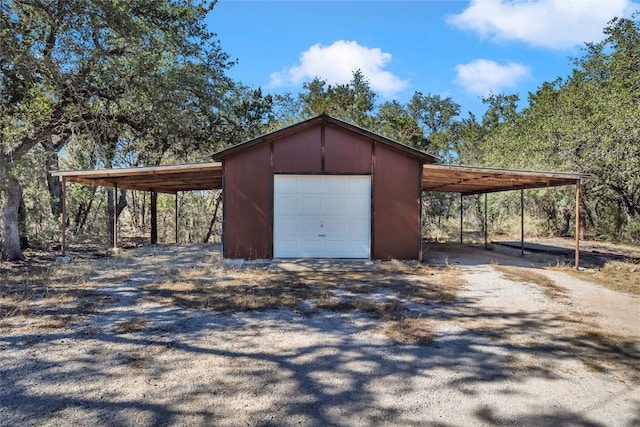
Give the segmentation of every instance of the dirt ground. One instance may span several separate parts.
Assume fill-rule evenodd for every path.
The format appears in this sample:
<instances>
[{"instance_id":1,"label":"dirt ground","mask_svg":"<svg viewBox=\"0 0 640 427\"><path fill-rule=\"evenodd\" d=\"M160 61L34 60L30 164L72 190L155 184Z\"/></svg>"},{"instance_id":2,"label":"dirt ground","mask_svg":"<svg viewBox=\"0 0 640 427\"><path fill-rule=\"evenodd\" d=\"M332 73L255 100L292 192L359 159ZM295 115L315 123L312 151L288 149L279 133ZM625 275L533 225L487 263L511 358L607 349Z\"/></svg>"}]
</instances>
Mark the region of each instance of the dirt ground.
<instances>
[{"instance_id":1,"label":"dirt ground","mask_svg":"<svg viewBox=\"0 0 640 427\"><path fill-rule=\"evenodd\" d=\"M273 272L265 262L239 266L222 262L217 245L143 247L107 257L76 259L68 266L44 262L28 268L0 266L0 426L41 426L242 426L472 426L516 425L539 426L640 426L640 297L607 289L555 267L552 257L540 255L521 257L505 252L453 245L425 246L425 263L376 262L372 271Z\"/></svg>"}]
</instances>

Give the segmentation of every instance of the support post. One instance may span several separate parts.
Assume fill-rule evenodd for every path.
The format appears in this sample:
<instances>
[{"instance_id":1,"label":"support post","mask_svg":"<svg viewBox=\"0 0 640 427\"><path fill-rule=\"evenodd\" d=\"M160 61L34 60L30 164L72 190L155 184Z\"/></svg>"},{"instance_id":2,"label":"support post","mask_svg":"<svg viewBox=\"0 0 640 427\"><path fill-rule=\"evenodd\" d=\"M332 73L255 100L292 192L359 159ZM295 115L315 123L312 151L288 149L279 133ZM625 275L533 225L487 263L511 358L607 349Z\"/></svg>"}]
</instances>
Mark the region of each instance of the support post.
<instances>
[{"instance_id":1,"label":"support post","mask_svg":"<svg viewBox=\"0 0 640 427\"><path fill-rule=\"evenodd\" d=\"M158 242L157 218L157 192L151 190L150 204L151 226L150 236L151 244L155 246Z\"/></svg>"},{"instance_id":2,"label":"support post","mask_svg":"<svg viewBox=\"0 0 640 427\"><path fill-rule=\"evenodd\" d=\"M177 244L179 243L178 234L178 192L176 192L175 197L175 207L174 212L175 210L175 243Z\"/></svg>"},{"instance_id":3,"label":"support post","mask_svg":"<svg viewBox=\"0 0 640 427\"><path fill-rule=\"evenodd\" d=\"M463 244L463 195L464 194L460 193L460 244Z\"/></svg>"},{"instance_id":4,"label":"support post","mask_svg":"<svg viewBox=\"0 0 640 427\"><path fill-rule=\"evenodd\" d=\"M118 215L118 187L116 183L113 192L114 192L113 196L114 200L113 223L113 249L116 250L118 246L118 229L117 225Z\"/></svg>"},{"instance_id":5,"label":"support post","mask_svg":"<svg viewBox=\"0 0 640 427\"><path fill-rule=\"evenodd\" d=\"M581 195L580 190L580 180L576 180L576 196L575 219L575 269L579 271L580 243L580 199Z\"/></svg>"},{"instance_id":6,"label":"support post","mask_svg":"<svg viewBox=\"0 0 640 427\"><path fill-rule=\"evenodd\" d=\"M62 257L66 256L66 176L61 178L62 183L61 187L61 198L62 196L61 205L61 217L62 221L61 228L61 249Z\"/></svg>"},{"instance_id":7,"label":"support post","mask_svg":"<svg viewBox=\"0 0 640 427\"><path fill-rule=\"evenodd\" d=\"M524 190L525 189L521 188L520 195L520 202L521 224L521 256L524 256Z\"/></svg>"},{"instance_id":8,"label":"support post","mask_svg":"<svg viewBox=\"0 0 640 427\"><path fill-rule=\"evenodd\" d=\"M488 249L488 232L487 225L488 227L487 214L487 193L485 193L484 196L484 245L485 249Z\"/></svg>"}]
</instances>

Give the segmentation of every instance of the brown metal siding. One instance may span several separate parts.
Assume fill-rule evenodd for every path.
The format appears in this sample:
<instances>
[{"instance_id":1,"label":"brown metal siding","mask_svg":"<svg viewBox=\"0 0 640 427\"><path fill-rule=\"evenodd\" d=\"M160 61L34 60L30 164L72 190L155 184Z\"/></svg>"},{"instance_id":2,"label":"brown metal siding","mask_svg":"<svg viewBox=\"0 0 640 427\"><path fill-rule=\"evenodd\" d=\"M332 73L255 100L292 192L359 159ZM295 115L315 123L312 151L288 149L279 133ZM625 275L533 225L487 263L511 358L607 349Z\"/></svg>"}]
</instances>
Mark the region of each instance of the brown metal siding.
<instances>
[{"instance_id":1,"label":"brown metal siding","mask_svg":"<svg viewBox=\"0 0 640 427\"><path fill-rule=\"evenodd\" d=\"M321 127L317 126L309 129L305 129L300 132L275 141L274 142L274 172L299 172L303 173L316 172L321 172Z\"/></svg>"},{"instance_id":2,"label":"brown metal siding","mask_svg":"<svg viewBox=\"0 0 640 427\"><path fill-rule=\"evenodd\" d=\"M271 150L269 144L264 144L225 159L224 172L224 256L228 258L260 259L272 257L272 197L270 161Z\"/></svg>"},{"instance_id":3,"label":"brown metal siding","mask_svg":"<svg viewBox=\"0 0 640 427\"><path fill-rule=\"evenodd\" d=\"M372 142L365 139L331 126L326 126L325 131L325 172L330 173L361 174L367 174L371 173L371 150Z\"/></svg>"},{"instance_id":4,"label":"brown metal siding","mask_svg":"<svg viewBox=\"0 0 640 427\"><path fill-rule=\"evenodd\" d=\"M418 259L420 252L420 201L419 186L421 174L421 165L419 161L399 153L380 144L376 144L375 151L375 169L373 181L374 217L373 231L374 229L373 258L378 259Z\"/></svg>"}]
</instances>

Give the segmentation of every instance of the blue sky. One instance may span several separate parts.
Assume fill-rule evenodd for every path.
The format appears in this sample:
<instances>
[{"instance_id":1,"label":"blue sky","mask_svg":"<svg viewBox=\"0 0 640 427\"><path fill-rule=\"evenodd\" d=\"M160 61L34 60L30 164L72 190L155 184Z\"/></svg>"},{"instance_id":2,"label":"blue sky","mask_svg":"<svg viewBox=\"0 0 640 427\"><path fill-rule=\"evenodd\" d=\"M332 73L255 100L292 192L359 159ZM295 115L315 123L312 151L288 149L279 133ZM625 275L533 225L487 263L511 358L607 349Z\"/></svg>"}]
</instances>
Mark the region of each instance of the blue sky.
<instances>
[{"instance_id":1,"label":"blue sky","mask_svg":"<svg viewBox=\"0 0 640 427\"><path fill-rule=\"evenodd\" d=\"M461 106L462 117L466 117L469 110L480 116L485 110L480 98L491 93L518 93L523 101L544 82L569 75L573 66L570 57L580 57L585 42L594 42L603 39L602 30L613 17L630 17L634 11L640 11L640 3L627 0L580 0L360 1L317 0L313 1L235 0L219 0L208 20L209 29L216 33L224 51L239 63L228 72L231 77L255 88L260 87L267 93L300 92L303 83L317 76L333 84L348 83L355 69L361 69L382 102L394 99L406 104L416 91L450 97Z\"/></svg>"}]
</instances>

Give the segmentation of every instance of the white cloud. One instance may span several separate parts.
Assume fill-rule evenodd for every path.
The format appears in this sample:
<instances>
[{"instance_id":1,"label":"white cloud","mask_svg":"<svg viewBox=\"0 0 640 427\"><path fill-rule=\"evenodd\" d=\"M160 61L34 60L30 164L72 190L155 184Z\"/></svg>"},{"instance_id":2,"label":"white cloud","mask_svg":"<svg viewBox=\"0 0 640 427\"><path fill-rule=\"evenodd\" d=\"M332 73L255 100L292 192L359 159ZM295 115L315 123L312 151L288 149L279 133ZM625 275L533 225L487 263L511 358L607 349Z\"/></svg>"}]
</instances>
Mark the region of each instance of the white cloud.
<instances>
[{"instance_id":1,"label":"white cloud","mask_svg":"<svg viewBox=\"0 0 640 427\"><path fill-rule=\"evenodd\" d=\"M471 93L484 96L494 93L500 93L502 89L515 87L521 80L530 77L530 70L526 66L515 63L509 63L505 65L501 65L494 61L483 59L478 59L469 63L456 66L457 75L456 82L466 90Z\"/></svg>"},{"instance_id":2,"label":"white cloud","mask_svg":"<svg viewBox=\"0 0 640 427\"><path fill-rule=\"evenodd\" d=\"M603 37L602 30L613 17L623 17L629 15L633 8L639 6L628 0L472 0L470 6L460 14L449 17L449 23L463 29L468 29L495 40L516 40L531 44L560 50L590 42L601 40Z\"/></svg>"},{"instance_id":3,"label":"white cloud","mask_svg":"<svg viewBox=\"0 0 640 427\"><path fill-rule=\"evenodd\" d=\"M318 77L333 85L347 83L352 79L354 70L361 70L373 90L380 93L385 97L389 97L405 89L408 83L384 69L392 58L392 54L383 52L378 48L369 48L361 45L354 41L347 41L341 40L327 46L319 44L314 45L300 55L299 64L286 68L279 72L275 72L270 75L271 80L269 86L273 87L294 86Z\"/></svg>"}]
</instances>

